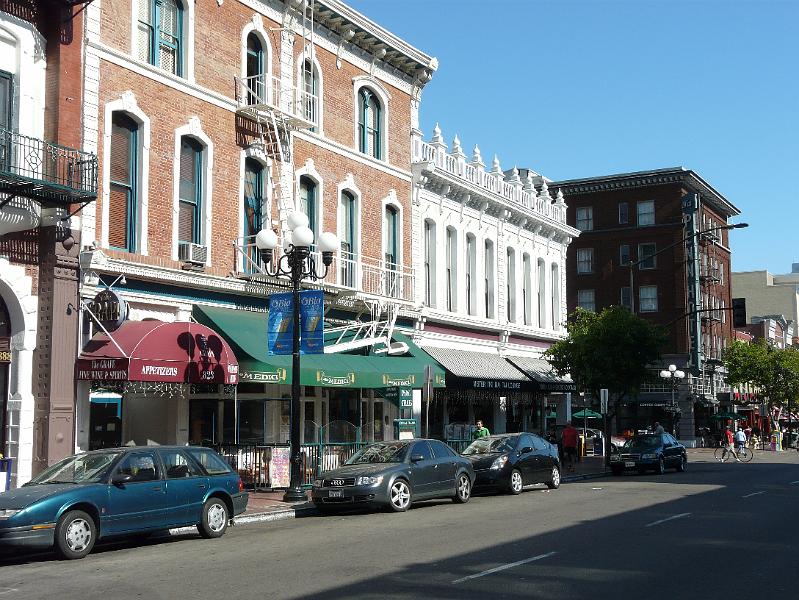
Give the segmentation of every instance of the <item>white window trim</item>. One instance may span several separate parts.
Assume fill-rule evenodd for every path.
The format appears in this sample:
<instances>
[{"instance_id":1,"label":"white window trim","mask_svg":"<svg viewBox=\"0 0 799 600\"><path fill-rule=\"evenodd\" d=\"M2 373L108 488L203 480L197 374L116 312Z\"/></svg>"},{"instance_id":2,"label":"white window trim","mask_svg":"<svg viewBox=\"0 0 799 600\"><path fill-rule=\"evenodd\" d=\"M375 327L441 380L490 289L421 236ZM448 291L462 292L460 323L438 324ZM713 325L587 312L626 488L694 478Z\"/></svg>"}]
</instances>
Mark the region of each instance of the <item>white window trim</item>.
<instances>
[{"instance_id":1,"label":"white window trim","mask_svg":"<svg viewBox=\"0 0 799 600\"><path fill-rule=\"evenodd\" d=\"M439 234L441 229L438 222L434 218L426 217L422 221L422 254L421 258L422 266L422 277L424 274L424 269L425 253L429 254L430 260L430 267L432 274L431 278L432 282L429 292L431 302L428 306L431 308L439 308L441 304L439 296L438 275L438 248L440 244ZM433 235L435 242L433 246L428 246L427 229L427 223L432 224ZM422 281L422 302L426 303L428 294L427 285L427 281Z\"/></svg>"},{"instance_id":2,"label":"white window trim","mask_svg":"<svg viewBox=\"0 0 799 600\"><path fill-rule=\"evenodd\" d=\"M146 256L148 252L148 227L149 197L148 193L149 177L149 164L151 137L150 118L138 107L136 97L132 91L125 91L120 99L106 103L104 111L103 158L101 177L102 181L101 185L102 189L101 234L100 244L102 248L109 248L110 180L110 161L112 129L112 116L114 112L124 113L138 124L140 133L137 150L138 154L137 158L139 169L136 183L137 199L137 238L138 254Z\"/></svg>"},{"instance_id":3,"label":"white window trim","mask_svg":"<svg viewBox=\"0 0 799 600\"><path fill-rule=\"evenodd\" d=\"M303 64L306 59L311 60L312 64L317 80L318 87L316 112L317 116L317 121L314 125L316 131L308 131L309 134L323 135L324 129L323 123L324 119L323 101L324 95L324 85L322 73L322 68L312 48L306 48L306 51L300 53L296 58L296 87L299 91L303 90L304 81L303 74Z\"/></svg>"},{"instance_id":4,"label":"white window trim","mask_svg":"<svg viewBox=\"0 0 799 600\"><path fill-rule=\"evenodd\" d=\"M194 83L194 48L195 26L195 11L194 0L177 0L181 5L183 17L182 30L184 38L181 42L183 63L182 67L183 75L176 76ZM137 63L150 65L159 70L167 72L159 67L155 67L148 62L139 60L138 55L138 12L139 0L131 0L131 58Z\"/></svg>"},{"instance_id":5,"label":"white window trim","mask_svg":"<svg viewBox=\"0 0 799 600\"><path fill-rule=\"evenodd\" d=\"M658 290L657 286L648 285L644 286L640 286L638 290L638 308L639 312L644 313L653 313L659 311ZM655 295L654 297L655 301L655 309L644 309L642 305L642 296L641 292L645 289L655 289Z\"/></svg>"},{"instance_id":6,"label":"white window trim","mask_svg":"<svg viewBox=\"0 0 799 600\"><path fill-rule=\"evenodd\" d=\"M359 151L359 137L358 133L359 121L359 93L362 87L367 87L377 95L381 102L382 106L380 126L381 128L381 159L372 158L381 162L390 163L388 152L390 145L388 126L389 121L388 116L390 109L390 103L391 95L383 85L375 78L367 75L353 77L353 98L354 102L353 119L353 135L354 149L360 154L365 154Z\"/></svg>"},{"instance_id":7,"label":"white window trim","mask_svg":"<svg viewBox=\"0 0 799 600\"><path fill-rule=\"evenodd\" d=\"M337 185L337 234L340 241L344 238L343 233L345 228L344 215L344 211L340 210L342 194L346 191L352 194L354 198L355 208L355 238L353 242L354 247L352 252L355 257L355 271L353 275L355 287L359 289L362 279L361 225L362 223L362 193L359 187L357 186L351 173L347 173L344 180ZM341 284L341 271L338 267L336 270L336 281ZM338 255L340 260L341 254L341 248L339 247Z\"/></svg>"},{"instance_id":8,"label":"white window trim","mask_svg":"<svg viewBox=\"0 0 799 600\"><path fill-rule=\"evenodd\" d=\"M313 181L317 187L317 205L316 224L308 224L316 233L317 238L323 231L322 226L324 222L324 180L321 174L316 170L314 160L309 158L302 167L295 171L295 183L294 206L293 210L299 212L300 192L300 181L303 176L307 177ZM315 238L314 245L319 241Z\"/></svg>"},{"instance_id":9,"label":"white window trim","mask_svg":"<svg viewBox=\"0 0 799 600\"><path fill-rule=\"evenodd\" d=\"M185 136L196 138L203 146L203 162L202 177L203 195L202 199L204 220L202 240L207 249L207 258L206 265L212 265L212 224L213 172L213 143L210 137L203 131L199 118L194 116L189 119L189 123L176 129L173 162L173 195L172 256L173 260L178 260L179 220L179 188L180 166L181 138Z\"/></svg>"},{"instance_id":10,"label":"white window trim","mask_svg":"<svg viewBox=\"0 0 799 600\"><path fill-rule=\"evenodd\" d=\"M384 259L387 247L387 224L385 216L387 207L392 206L397 210L398 214L399 229L398 234L398 249L399 253L398 262L398 269L404 268L404 213L403 208L397 198L396 191L391 189L388 196L382 199L381 204L382 239L381 244L381 253L379 259L382 263Z\"/></svg>"},{"instance_id":11,"label":"white window trim","mask_svg":"<svg viewBox=\"0 0 799 600\"><path fill-rule=\"evenodd\" d=\"M268 158L262 150L256 146L251 146L240 152L239 200L238 215L238 233L237 238L243 241L245 234L244 205L246 162L248 158L256 161L264 167L265 181L263 182L264 186L265 201L262 214L262 223L265 228L271 228L272 214L272 190L271 181L272 175L271 170L272 160ZM242 268L246 265L245 257L242 255L237 260Z\"/></svg>"},{"instance_id":12,"label":"white window trim","mask_svg":"<svg viewBox=\"0 0 799 600\"><path fill-rule=\"evenodd\" d=\"M480 293L481 310L479 313L484 319L494 321L498 320L497 301L498 273L497 244L493 239L483 237L481 246L482 258L481 262L483 277L480 278L481 284ZM491 276L488 281L489 289L487 290L482 287L485 276L486 263L488 244L490 244L491 254ZM489 307L489 312L492 316L485 317L485 296L488 292L492 300Z\"/></svg>"},{"instance_id":13,"label":"white window trim","mask_svg":"<svg viewBox=\"0 0 799 600\"><path fill-rule=\"evenodd\" d=\"M548 321L547 304L547 281L546 264L543 258L538 257L536 261L535 266L535 282L537 305L537 311L536 320L537 326L541 329L545 329Z\"/></svg>"},{"instance_id":14,"label":"white window trim","mask_svg":"<svg viewBox=\"0 0 799 600\"><path fill-rule=\"evenodd\" d=\"M592 312L596 312L596 294L595 289L582 289L577 291L577 306L586 310L591 310ZM592 292L593 309L588 309L583 307L581 302L580 297L581 292Z\"/></svg>"},{"instance_id":15,"label":"white window trim","mask_svg":"<svg viewBox=\"0 0 799 600\"><path fill-rule=\"evenodd\" d=\"M532 300L533 292L533 263L531 254L528 252L523 252L522 257L522 267L521 271L522 277L522 322L528 326L533 326L533 304Z\"/></svg>"},{"instance_id":16,"label":"white window trim","mask_svg":"<svg viewBox=\"0 0 799 600\"><path fill-rule=\"evenodd\" d=\"M478 237L476 233L467 230L463 236L463 247L464 267L463 272L464 302L463 309L465 314L474 317L479 314L478 303L479 298L478 289L478 283L480 279L478 264ZM471 298L469 298L469 290L466 284L466 275L471 274ZM470 258L469 249L469 243L470 237L473 243L473 254ZM471 313L468 309L471 304Z\"/></svg>"},{"instance_id":17,"label":"white window trim","mask_svg":"<svg viewBox=\"0 0 799 600\"><path fill-rule=\"evenodd\" d=\"M551 309L550 320L548 324L554 332L560 330L561 320L561 301L560 278L561 266L556 262L551 262L549 266L550 282L550 289L549 294Z\"/></svg>"},{"instance_id":18,"label":"white window trim","mask_svg":"<svg viewBox=\"0 0 799 600\"><path fill-rule=\"evenodd\" d=\"M636 202L636 226L650 226L656 224L656 220L655 201L651 199L646 200L641 200ZM641 214L639 209L642 204L646 204L650 202L652 206L652 210L651 214L652 218L652 223L640 223L640 215Z\"/></svg>"},{"instance_id":19,"label":"white window trim","mask_svg":"<svg viewBox=\"0 0 799 600\"><path fill-rule=\"evenodd\" d=\"M441 309L449 312L456 313L461 312L461 295L460 291L462 278L465 289L465 278L459 277L461 263L459 255L461 244L462 232L453 224L449 224L444 227L444 241L443 245L444 257L444 304ZM454 279L449 283L446 278L446 271L450 266L450 262L446 259L449 255L453 262L452 269ZM452 309L449 308L446 301L448 290L452 297ZM453 234L451 239L454 251L450 252L450 232Z\"/></svg>"},{"instance_id":20,"label":"white window trim","mask_svg":"<svg viewBox=\"0 0 799 600\"><path fill-rule=\"evenodd\" d=\"M241 37L241 67L240 71L241 77L247 77L247 40L250 33L256 33L262 45L265 56L266 75L272 75L272 70L273 50L271 45L270 38L264 27L262 17L257 14L253 14L251 21L243 27Z\"/></svg>"},{"instance_id":21,"label":"white window trim","mask_svg":"<svg viewBox=\"0 0 799 600\"><path fill-rule=\"evenodd\" d=\"M14 51L10 57L7 53L0 61L0 68L11 73L13 80L14 96L12 102L13 125L19 133L40 139L44 138L44 126L46 74L46 57L44 53L46 41L33 25L11 16L11 20L0 21L0 38L4 39L5 43L13 47Z\"/></svg>"}]
</instances>

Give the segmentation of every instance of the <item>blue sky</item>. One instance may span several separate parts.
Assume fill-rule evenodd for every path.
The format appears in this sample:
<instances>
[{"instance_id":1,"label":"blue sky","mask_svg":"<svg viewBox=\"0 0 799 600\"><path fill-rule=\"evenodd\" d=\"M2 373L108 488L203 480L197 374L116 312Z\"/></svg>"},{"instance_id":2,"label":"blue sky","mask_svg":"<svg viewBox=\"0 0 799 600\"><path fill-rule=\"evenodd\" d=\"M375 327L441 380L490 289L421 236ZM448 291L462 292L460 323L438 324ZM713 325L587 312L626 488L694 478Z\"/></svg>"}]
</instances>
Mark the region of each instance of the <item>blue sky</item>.
<instances>
[{"instance_id":1,"label":"blue sky","mask_svg":"<svg viewBox=\"0 0 799 600\"><path fill-rule=\"evenodd\" d=\"M503 168L527 166L555 180L676 166L693 169L743 212L737 220L749 222L750 228L732 232L733 270L767 269L777 273L789 272L793 261L799 262L796 215L799 211L799 0L348 0L351 6L423 51L438 58L440 67L424 91L420 121L427 140L438 121L448 145L457 132L468 155L476 142L487 164L496 152Z\"/></svg>"}]
</instances>

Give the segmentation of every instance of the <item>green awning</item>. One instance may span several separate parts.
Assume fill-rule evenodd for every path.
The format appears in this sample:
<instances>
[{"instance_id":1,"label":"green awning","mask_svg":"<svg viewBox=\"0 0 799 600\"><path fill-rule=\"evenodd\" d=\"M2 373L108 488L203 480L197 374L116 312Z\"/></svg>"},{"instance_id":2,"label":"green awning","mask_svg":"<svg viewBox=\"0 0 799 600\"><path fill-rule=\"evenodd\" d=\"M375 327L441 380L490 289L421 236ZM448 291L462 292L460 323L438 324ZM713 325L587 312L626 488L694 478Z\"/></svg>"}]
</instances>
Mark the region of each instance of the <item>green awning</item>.
<instances>
[{"instance_id":1,"label":"green awning","mask_svg":"<svg viewBox=\"0 0 799 600\"><path fill-rule=\"evenodd\" d=\"M374 389L399 386L421 388L424 383L425 367L430 364L434 387L443 387L445 383L445 370L406 336L396 333L392 340L406 343L409 349L405 356L370 355L343 353L302 355L300 381L301 385ZM213 328L230 344L239 362L240 382L291 383L292 355L269 355L267 348L267 313L206 306L194 306L193 314L196 320ZM337 335L325 335L326 343L332 343Z\"/></svg>"}]
</instances>

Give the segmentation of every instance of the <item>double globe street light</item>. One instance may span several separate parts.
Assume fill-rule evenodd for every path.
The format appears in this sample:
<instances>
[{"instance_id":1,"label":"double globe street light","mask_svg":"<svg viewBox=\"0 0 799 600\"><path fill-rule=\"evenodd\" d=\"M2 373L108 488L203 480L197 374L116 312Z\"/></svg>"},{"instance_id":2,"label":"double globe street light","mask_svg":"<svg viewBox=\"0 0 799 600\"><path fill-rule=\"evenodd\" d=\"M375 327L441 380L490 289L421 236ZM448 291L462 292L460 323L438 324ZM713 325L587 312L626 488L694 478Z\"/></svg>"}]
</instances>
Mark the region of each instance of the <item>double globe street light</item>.
<instances>
[{"instance_id":1,"label":"double globe street light","mask_svg":"<svg viewBox=\"0 0 799 600\"><path fill-rule=\"evenodd\" d=\"M677 369L676 365L670 364L667 370L661 370L659 375L664 380L669 381L671 388L671 407L670 405L672 420L672 435L676 435L676 429L675 425L676 421L676 415L678 411L675 402L675 391L679 384L685 376L685 372Z\"/></svg>"},{"instance_id":2,"label":"double globe street light","mask_svg":"<svg viewBox=\"0 0 799 600\"><path fill-rule=\"evenodd\" d=\"M329 232L322 233L318 240L318 248L322 255L323 273L318 271L317 259L311 251L314 240L314 233L309 227L308 217L300 212L292 212L287 221L289 232L286 239L287 243L281 256L273 263L273 254L279 243L277 234L270 229L263 229L256 235L255 244L265 265L264 270L270 277L289 276L291 281L293 302L292 311L293 321L291 397L290 412L290 485L282 499L287 502L305 501L307 497L302 485L302 458L300 446L300 417L301 413L300 394L300 289L302 280L307 278L313 281L324 279L333 260L333 255L339 248L340 244L336 235Z\"/></svg>"}]
</instances>

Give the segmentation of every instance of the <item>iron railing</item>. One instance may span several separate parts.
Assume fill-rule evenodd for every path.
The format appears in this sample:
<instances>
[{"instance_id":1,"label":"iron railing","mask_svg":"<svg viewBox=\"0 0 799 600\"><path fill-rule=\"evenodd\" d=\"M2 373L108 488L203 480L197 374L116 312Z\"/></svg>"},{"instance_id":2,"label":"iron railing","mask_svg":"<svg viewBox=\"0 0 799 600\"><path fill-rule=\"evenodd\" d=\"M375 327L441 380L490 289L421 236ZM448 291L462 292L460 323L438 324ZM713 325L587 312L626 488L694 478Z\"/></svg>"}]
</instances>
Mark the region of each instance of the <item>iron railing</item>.
<instances>
[{"instance_id":1,"label":"iron railing","mask_svg":"<svg viewBox=\"0 0 799 600\"><path fill-rule=\"evenodd\" d=\"M268 74L261 74L242 78L235 77L236 88L235 93L239 112L246 114L266 109L273 110L278 110L293 120L297 120L307 127L312 127L318 123L319 101L318 96L293 85L286 85L279 77Z\"/></svg>"},{"instance_id":2,"label":"iron railing","mask_svg":"<svg viewBox=\"0 0 799 600\"><path fill-rule=\"evenodd\" d=\"M90 201L97 197L98 160L96 155L20 134L0 126L0 191L23 196L50 203L64 203Z\"/></svg>"}]
</instances>

